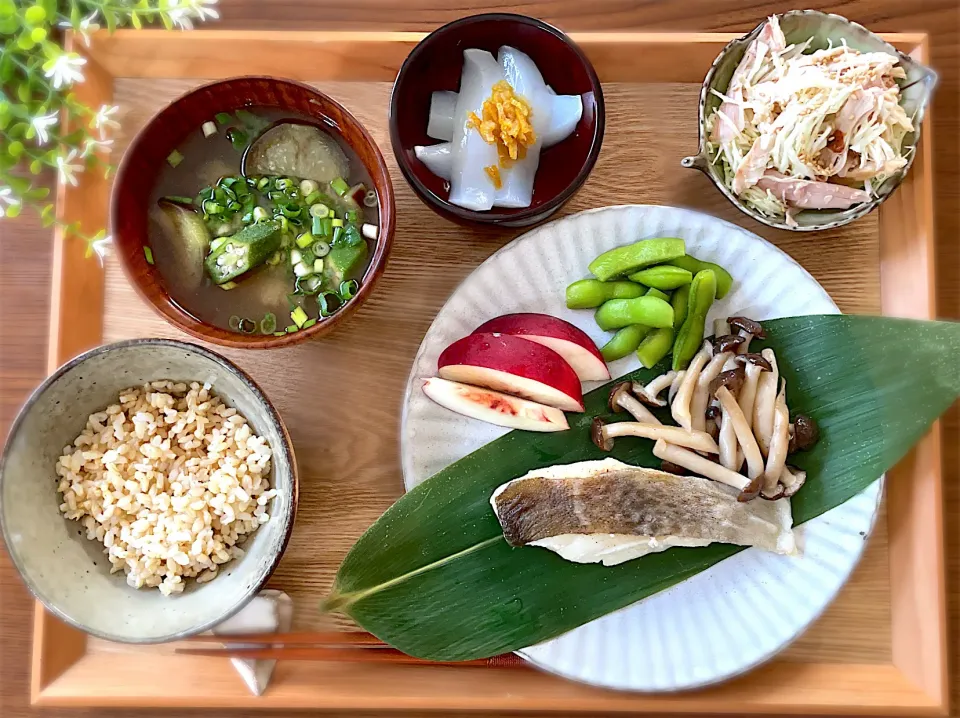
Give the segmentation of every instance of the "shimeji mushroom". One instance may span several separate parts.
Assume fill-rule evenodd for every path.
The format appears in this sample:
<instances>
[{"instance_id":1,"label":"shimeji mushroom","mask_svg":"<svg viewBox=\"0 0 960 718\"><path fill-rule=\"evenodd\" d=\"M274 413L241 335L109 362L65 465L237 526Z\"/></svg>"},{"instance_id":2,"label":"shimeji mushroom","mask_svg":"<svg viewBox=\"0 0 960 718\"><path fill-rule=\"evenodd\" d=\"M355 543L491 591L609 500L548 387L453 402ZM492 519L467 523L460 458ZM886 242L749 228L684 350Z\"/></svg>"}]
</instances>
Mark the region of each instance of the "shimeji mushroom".
<instances>
[{"instance_id":1,"label":"shimeji mushroom","mask_svg":"<svg viewBox=\"0 0 960 718\"><path fill-rule=\"evenodd\" d=\"M731 329L736 329L745 340L738 349L738 353L743 354L749 352L749 346L751 341L754 337L759 338L766 338L766 334L762 326L757 322L748 318L740 316L736 316L727 318L727 322Z\"/></svg>"},{"instance_id":2,"label":"shimeji mushroom","mask_svg":"<svg viewBox=\"0 0 960 718\"><path fill-rule=\"evenodd\" d=\"M719 451L716 443L706 432L689 432L677 427L650 424L641 422L622 422L607 424L601 418L597 417L592 421L591 432L591 437L595 445L602 450L607 451L612 450L616 438L630 436L650 439L656 441L662 440L674 445L688 447L697 451L715 454Z\"/></svg>"},{"instance_id":3,"label":"shimeji mushroom","mask_svg":"<svg viewBox=\"0 0 960 718\"><path fill-rule=\"evenodd\" d=\"M761 479L751 480L740 474L726 468L682 447L670 444L661 439L654 444L653 454L660 459L682 467L700 476L731 486L741 492L738 497L738 501L749 501L758 495L761 484Z\"/></svg>"},{"instance_id":4,"label":"shimeji mushroom","mask_svg":"<svg viewBox=\"0 0 960 718\"><path fill-rule=\"evenodd\" d=\"M796 494L806 481L806 472L786 464L778 482L784 487L783 497L788 498Z\"/></svg>"},{"instance_id":5,"label":"shimeji mushroom","mask_svg":"<svg viewBox=\"0 0 960 718\"><path fill-rule=\"evenodd\" d=\"M773 370L771 364L759 354L749 353L741 356L745 363L745 379L738 398L738 402L748 425L752 430L754 407L759 379L761 372Z\"/></svg>"},{"instance_id":6,"label":"shimeji mushroom","mask_svg":"<svg viewBox=\"0 0 960 718\"><path fill-rule=\"evenodd\" d=\"M720 449L719 459L721 464L730 470L739 471L743 458L740 451L734 426L724 413L721 413L719 424L720 428L718 442ZM745 371L741 363L735 363L736 368L722 372L712 381L710 388L710 394L715 396L718 388L723 385L735 395L739 394L745 377Z\"/></svg>"},{"instance_id":7,"label":"shimeji mushroom","mask_svg":"<svg viewBox=\"0 0 960 718\"><path fill-rule=\"evenodd\" d=\"M752 431L736 399L726 386L719 386L715 392L721 406L723 424L729 422L735 433L737 441L742 450L747 462L747 474L750 479L757 479L764 476L764 461Z\"/></svg>"},{"instance_id":8,"label":"shimeji mushroom","mask_svg":"<svg viewBox=\"0 0 960 718\"><path fill-rule=\"evenodd\" d=\"M763 494L773 494L779 481L785 466L789 443L788 427L789 423L789 411L787 407L785 395L785 381L782 381L780 390L776 397L774 412L774 421L764 474L763 489Z\"/></svg>"},{"instance_id":9,"label":"shimeji mushroom","mask_svg":"<svg viewBox=\"0 0 960 718\"><path fill-rule=\"evenodd\" d=\"M659 398L659 394L665 389L672 385L677 375L676 371L669 371L652 380L645 386L639 382L633 382L632 387L632 391L640 400L652 405L662 407L667 406L667 401L663 399Z\"/></svg>"},{"instance_id":10,"label":"shimeji mushroom","mask_svg":"<svg viewBox=\"0 0 960 718\"><path fill-rule=\"evenodd\" d=\"M706 412L711 397L710 386L721 372L728 358L734 354L728 352L715 354L699 375L692 399L690 408L692 429L703 431L706 427Z\"/></svg>"},{"instance_id":11,"label":"shimeji mushroom","mask_svg":"<svg viewBox=\"0 0 960 718\"><path fill-rule=\"evenodd\" d=\"M695 387L701 371L709 359L713 347L706 341L700 351L694 356L689 365L675 397L671 405L671 413L675 421L689 432L692 428L691 404Z\"/></svg>"},{"instance_id":12,"label":"shimeji mushroom","mask_svg":"<svg viewBox=\"0 0 960 718\"><path fill-rule=\"evenodd\" d=\"M811 417L802 414L798 414L795 419L793 425L793 432L791 444L791 453L795 450L804 451L809 449L816 444L819 439L819 428L817 424Z\"/></svg>"},{"instance_id":13,"label":"shimeji mushroom","mask_svg":"<svg viewBox=\"0 0 960 718\"><path fill-rule=\"evenodd\" d=\"M668 401L671 405L681 385L686 374L686 370L680 370L676 375L671 383L668 395Z\"/></svg>"},{"instance_id":14,"label":"shimeji mushroom","mask_svg":"<svg viewBox=\"0 0 960 718\"><path fill-rule=\"evenodd\" d=\"M772 349L763 349L761 356L771 365L771 370L760 375L758 382L753 412L753 427L761 452L765 457L769 452L769 446L773 431L775 408L779 378L779 374L775 355Z\"/></svg>"},{"instance_id":15,"label":"shimeji mushroom","mask_svg":"<svg viewBox=\"0 0 960 718\"><path fill-rule=\"evenodd\" d=\"M611 411L617 413L627 410L637 421L657 425L661 424L660 420L655 416L635 397L630 392L631 382L621 382L613 387L609 396L608 405Z\"/></svg>"},{"instance_id":16,"label":"shimeji mushroom","mask_svg":"<svg viewBox=\"0 0 960 718\"><path fill-rule=\"evenodd\" d=\"M721 353L726 352L737 353L740 346L746 341L745 337L738 334L726 334L714 338L713 342L715 353Z\"/></svg>"}]
</instances>

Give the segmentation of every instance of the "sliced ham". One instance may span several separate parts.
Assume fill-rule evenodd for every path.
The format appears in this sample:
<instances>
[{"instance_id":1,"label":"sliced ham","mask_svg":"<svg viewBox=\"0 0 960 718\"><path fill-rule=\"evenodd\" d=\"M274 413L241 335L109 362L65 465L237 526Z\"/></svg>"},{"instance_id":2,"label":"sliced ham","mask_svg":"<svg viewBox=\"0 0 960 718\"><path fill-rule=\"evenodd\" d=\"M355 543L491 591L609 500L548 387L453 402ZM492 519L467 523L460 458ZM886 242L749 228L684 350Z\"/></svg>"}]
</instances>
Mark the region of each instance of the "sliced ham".
<instances>
[{"instance_id":1,"label":"sliced ham","mask_svg":"<svg viewBox=\"0 0 960 718\"><path fill-rule=\"evenodd\" d=\"M768 191L783 202L800 209L847 209L853 205L869 201L872 197L866 191L826 182L789 178L776 171L768 170L756 184L761 190Z\"/></svg>"}]
</instances>

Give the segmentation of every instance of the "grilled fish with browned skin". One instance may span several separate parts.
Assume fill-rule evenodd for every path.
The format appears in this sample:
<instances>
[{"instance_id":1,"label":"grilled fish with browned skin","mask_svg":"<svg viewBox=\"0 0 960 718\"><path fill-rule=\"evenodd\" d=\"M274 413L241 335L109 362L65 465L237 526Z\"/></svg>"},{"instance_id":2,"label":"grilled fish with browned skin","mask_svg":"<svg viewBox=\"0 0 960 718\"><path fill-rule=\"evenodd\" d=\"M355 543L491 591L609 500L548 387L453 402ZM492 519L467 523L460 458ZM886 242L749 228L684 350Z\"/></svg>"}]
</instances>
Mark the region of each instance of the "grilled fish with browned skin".
<instances>
[{"instance_id":1,"label":"grilled fish with browned skin","mask_svg":"<svg viewBox=\"0 0 960 718\"><path fill-rule=\"evenodd\" d=\"M498 487L490 500L508 542L515 546L533 545L547 548L573 562L612 565L676 546L704 546L714 542L753 546L785 555L796 551L789 500L738 503L736 491L707 479L630 466L612 458L538 469Z\"/></svg>"}]
</instances>

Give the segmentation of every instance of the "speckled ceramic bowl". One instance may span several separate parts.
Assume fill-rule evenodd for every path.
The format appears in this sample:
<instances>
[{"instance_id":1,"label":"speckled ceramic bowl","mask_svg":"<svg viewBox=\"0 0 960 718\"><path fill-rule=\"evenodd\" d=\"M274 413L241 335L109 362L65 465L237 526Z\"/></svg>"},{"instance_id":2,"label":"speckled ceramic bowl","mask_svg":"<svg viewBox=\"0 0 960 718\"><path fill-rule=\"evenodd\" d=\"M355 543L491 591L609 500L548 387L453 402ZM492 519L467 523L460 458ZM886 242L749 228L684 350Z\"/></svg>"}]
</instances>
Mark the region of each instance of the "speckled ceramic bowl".
<instances>
[{"instance_id":1,"label":"speckled ceramic bowl","mask_svg":"<svg viewBox=\"0 0 960 718\"><path fill-rule=\"evenodd\" d=\"M798 43L812 37L811 50L825 49L832 42L835 47L844 40L849 47L865 52L885 52L898 56L907 77L899 82L903 90L900 103L913 119L916 131L905 138L904 147L909 161L904 168L877 188L877 196L874 200L843 210L802 210L796 217L799 226L788 226L785 221L765 216L743 203L724 183L719 165L713 163L707 147L706 121L719 106L721 100L709 90L725 91L736 68L750 43L759 35L765 24L766 19L750 33L728 44L714 62L703 83L699 104L699 154L682 159L682 166L697 169L705 173L728 199L743 212L759 222L775 228L796 231L817 231L842 226L871 212L896 190L908 172L915 155L914 149L919 141L922 120L937 80L936 74L930 69L916 62L864 27L837 15L810 10L788 12L777 16L788 45Z\"/></svg>"},{"instance_id":2,"label":"speckled ceramic bowl","mask_svg":"<svg viewBox=\"0 0 960 718\"><path fill-rule=\"evenodd\" d=\"M297 499L297 470L290 438L276 410L251 378L229 361L199 346L171 340L139 339L96 348L62 366L33 393L14 422L0 464L0 521L8 551L30 590L50 611L75 627L102 638L131 643L156 643L177 639L207 630L242 608L259 591L279 561L292 529ZM79 524L60 515L55 467L62 450L82 431L88 416L116 402L122 389L161 379L207 382L224 401L237 409L274 450L270 484L279 491L269 507L270 520L242 543L246 555L225 565L217 578L201 585L190 579L184 592L167 598L154 588L140 590L127 586L123 572L112 574L101 544L78 534Z\"/></svg>"}]
</instances>

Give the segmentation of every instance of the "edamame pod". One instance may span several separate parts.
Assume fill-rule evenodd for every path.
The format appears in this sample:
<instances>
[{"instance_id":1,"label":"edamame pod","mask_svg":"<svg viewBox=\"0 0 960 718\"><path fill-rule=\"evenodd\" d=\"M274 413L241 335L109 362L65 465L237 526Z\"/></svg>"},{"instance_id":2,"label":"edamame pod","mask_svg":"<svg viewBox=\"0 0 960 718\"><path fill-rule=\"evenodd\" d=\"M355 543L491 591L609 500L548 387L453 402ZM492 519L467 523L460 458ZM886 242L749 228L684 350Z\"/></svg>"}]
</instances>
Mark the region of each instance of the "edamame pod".
<instances>
[{"instance_id":1,"label":"edamame pod","mask_svg":"<svg viewBox=\"0 0 960 718\"><path fill-rule=\"evenodd\" d=\"M597 310L595 318L599 327L606 331L616 330L630 325L640 324L656 328L672 326L673 322L673 309L669 303L657 297L649 296L643 296L633 299L614 299L606 302Z\"/></svg>"},{"instance_id":2,"label":"edamame pod","mask_svg":"<svg viewBox=\"0 0 960 718\"><path fill-rule=\"evenodd\" d=\"M637 350L645 336L651 332L651 328L644 325L630 325L619 329L616 333L601 349L601 353L605 361L611 362L626 356Z\"/></svg>"},{"instance_id":3,"label":"edamame pod","mask_svg":"<svg viewBox=\"0 0 960 718\"><path fill-rule=\"evenodd\" d=\"M666 264L647 268L630 275L628 279L660 290L672 290L692 282L693 275L689 270Z\"/></svg>"},{"instance_id":4,"label":"edamame pod","mask_svg":"<svg viewBox=\"0 0 960 718\"><path fill-rule=\"evenodd\" d=\"M699 260L694 257L686 254L685 256L670 260L667 264L681 268L695 274L706 269L713 270L716 276L717 289L716 294L716 299L722 299L731 289L733 282L733 277L722 267L716 264Z\"/></svg>"},{"instance_id":5,"label":"edamame pod","mask_svg":"<svg viewBox=\"0 0 960 718\"><path fill-rule=\"evenodd\" d=\"M706 318L710 308L716 296L717 286L716 274L710 269L697 272L690 286L690 292L686 318L677 334L673 349L672 370L677 371L686 368L693 357L702 345Z\"/></svg>"},{"instance_id":6,"label":"edamame pod","mask_svg":"<svg viewBox=\"0 0 960 718\"><path fill-rule=\"evenodd\" d=\"M652 287L647 290L644 296L654 296L664 300L665 301L670 301L670 296L668 293Z\"/></svg>"},{"instance_id":7,"label":"edamame pod","mask_svg":"<svg viewBox=\"0 0 960 718\"><path fill-rule=\"evenodd\" d=\"M690 293L690 285L684 285L676 290L673 294L670 301L674 309L674 330L678 332L686 317Z\"/></svg>"},{"instance_id":8,"label":"edamame pod","mask_svg":"<svg viewBox=\"0 0 960 718\"><path fill-rule=\"evenodd\" d=\"M606 301L613 299L629 299L643 296L646 290L644 287L629 281L602 282L595 279L585 279L574 282L566 288L566 303L568 308L577 309L598 307Z\"/></svg>"},{"instance_id":9,"label":"edamame pod","mask_svg":"<svg viewBox=\"0 0 960 718\"><path fill-rule=\"evenodd\" d=\"M684 240L676 238L658 238L644 240L633 244L615 248L600 255L590 263L589 270L599 279L603 281L629 274L646 267L664 263L683 257L685 253Z\"/></svg>"},{"instance_id":10,"label":"edamame pod","mask_svg":"<svg viewBox=\"0 0 960 718\"><path fill-rule=\"evenodd\" d=\"M638 358L643 366L648 369L653 367L669 353L674 341L674 331L672 327L664 327L656 330L646 336L639 345L636 352Z\"/></svg>"}]
</instances>

